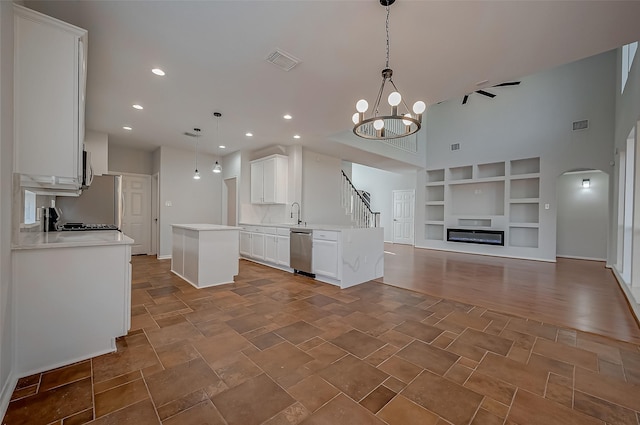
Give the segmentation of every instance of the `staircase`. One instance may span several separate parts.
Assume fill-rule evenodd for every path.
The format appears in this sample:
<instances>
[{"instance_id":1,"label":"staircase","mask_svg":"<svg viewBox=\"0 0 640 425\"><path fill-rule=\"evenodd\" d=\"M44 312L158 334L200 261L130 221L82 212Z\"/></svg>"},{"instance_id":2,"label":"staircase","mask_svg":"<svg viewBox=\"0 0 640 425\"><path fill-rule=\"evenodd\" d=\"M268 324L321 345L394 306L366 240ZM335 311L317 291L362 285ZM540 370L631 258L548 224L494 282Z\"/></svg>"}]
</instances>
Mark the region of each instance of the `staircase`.
<instances>
[{"instance_id":1,"label":"staircase","mask_svg":"<svg viewBox=\"0 0 640 425\"><path fill-rule=\"evenodd\" d=\"M342 170L342 190L341 203L347 215L350 215L352 222L354 222L357 227L379 227L380 213L371 210L368 196L363 194L355 188L346 174Z\"/></svg>"}]
</instances>

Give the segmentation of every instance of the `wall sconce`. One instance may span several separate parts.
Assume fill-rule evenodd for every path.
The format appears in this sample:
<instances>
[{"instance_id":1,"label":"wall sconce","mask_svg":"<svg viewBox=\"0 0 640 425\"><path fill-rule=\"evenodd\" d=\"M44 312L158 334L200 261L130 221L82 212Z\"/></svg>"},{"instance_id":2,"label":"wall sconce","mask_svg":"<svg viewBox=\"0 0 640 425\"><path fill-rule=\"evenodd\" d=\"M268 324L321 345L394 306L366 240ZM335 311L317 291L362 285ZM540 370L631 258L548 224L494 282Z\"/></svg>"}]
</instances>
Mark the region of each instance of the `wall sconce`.
<instances>
[{"instance_id":1,"label":"wall sconce","mask_svg":"<svg viewBox=\"0 0 640 425\"><path fill-rule=\"evenodd\" d=\"M582 182L582 187L585 188L590 188L590 179L583 179Z\"/></svg>"}]
</instances>

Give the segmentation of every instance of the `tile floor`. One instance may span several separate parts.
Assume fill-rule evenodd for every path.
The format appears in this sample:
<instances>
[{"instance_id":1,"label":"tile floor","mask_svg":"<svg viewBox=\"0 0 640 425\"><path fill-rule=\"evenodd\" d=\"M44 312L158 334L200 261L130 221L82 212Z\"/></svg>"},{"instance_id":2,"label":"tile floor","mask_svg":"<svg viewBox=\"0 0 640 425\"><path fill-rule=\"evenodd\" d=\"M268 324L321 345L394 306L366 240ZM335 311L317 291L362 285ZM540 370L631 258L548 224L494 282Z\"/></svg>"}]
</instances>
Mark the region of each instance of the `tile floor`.
<instances>
[{"instance_id":1,"label":"tile floor","mask_svg":"<svg viewBox=\"0 0 640 425\"><path fill-rule=\"evenodd\" d=\"M419 425L472 424L541 425L640 424L640 349L637 345L409 291L374 282L345 290L244 261L235 284L209 289L196 290L169 272L170 261L159 261L152 257L134 257L132 303L132 332L117 341L118 351L59 369L20 379L3 422L7 425L151 424L180 425L321 425L360 424Z\"/></svg>"}]
</instances>

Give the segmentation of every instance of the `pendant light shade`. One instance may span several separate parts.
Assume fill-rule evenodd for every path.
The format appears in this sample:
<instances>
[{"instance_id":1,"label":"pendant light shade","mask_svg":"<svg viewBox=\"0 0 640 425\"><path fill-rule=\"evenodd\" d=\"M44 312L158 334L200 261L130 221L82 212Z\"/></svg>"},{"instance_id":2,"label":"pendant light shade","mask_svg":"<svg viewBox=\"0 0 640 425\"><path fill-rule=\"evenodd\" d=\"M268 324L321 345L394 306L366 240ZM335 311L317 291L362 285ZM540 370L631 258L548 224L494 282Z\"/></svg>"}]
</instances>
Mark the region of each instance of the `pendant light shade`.
<instances>
[{"instance_id":1,"label":"pendant light shade","mask_svg":"<svg viewBox=\"0 0 640 425\"><path fill-rule=\"evenodd\" d=\"M213 114L216 118L216 142L219 147L221 144L219 138L219 122L222 115L220 112L214 112ZM212 172L218 174L222 172L222 168L218 161L216 161L214 166L212 170Z\"/></svg>"}]
</instances>

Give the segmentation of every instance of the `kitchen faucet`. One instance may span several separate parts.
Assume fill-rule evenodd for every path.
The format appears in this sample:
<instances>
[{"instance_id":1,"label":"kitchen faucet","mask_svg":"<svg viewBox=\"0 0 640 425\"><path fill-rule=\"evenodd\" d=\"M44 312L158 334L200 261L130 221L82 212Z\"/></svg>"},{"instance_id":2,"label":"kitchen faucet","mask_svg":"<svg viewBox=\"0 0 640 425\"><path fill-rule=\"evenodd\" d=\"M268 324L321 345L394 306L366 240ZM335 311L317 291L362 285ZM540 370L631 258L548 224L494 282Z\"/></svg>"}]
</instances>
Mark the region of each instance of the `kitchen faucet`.
<instances>
[{"instance_id":1,"label":"kitchen faucet","mask_svg":"<svg viewBox=\"0 0 640 425\"><path fill-rule=\"evenodd\" d=\"M299 203L297 202L293 202L291 206L291 218L293 218L293 207L297 205L298 209L297 210L297 223L299 226L302 222L301 217L301 208Z\"/></svg>"}]
</instances>

